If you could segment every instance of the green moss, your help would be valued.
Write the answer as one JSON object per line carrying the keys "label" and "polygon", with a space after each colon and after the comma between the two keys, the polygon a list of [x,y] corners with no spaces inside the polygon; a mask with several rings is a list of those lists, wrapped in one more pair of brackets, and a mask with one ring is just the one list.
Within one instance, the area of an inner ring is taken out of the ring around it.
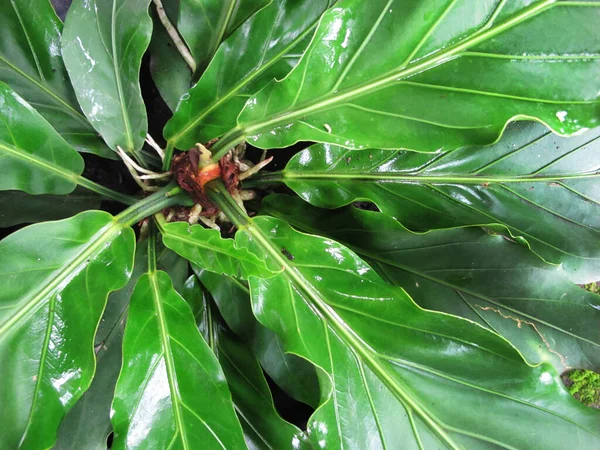
{"label": "green moss", "polygon": [[[562,380],[569,391],[574,397],[586,405],[600,410],[600,374],[589,370],[572,370],[561,375]],[[579,286],[595,294],[600,294],[600,281]]]}
{"label": "green moss", "polygon": [[567,376],[571,382],[568,391],[583,403],[589,406],[597,406],[600,402],[600,374],[592,371],[584,370],[575,370],[570,372]]}

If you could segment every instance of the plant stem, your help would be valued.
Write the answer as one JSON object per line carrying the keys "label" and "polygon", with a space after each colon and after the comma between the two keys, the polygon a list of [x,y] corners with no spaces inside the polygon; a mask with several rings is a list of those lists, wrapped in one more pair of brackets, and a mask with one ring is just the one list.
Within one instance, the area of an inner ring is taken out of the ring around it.
{"label": "plant stem", "polygon": [[240,143],[244,141],[246,137],[242,129],[238,127],[231,130],[227,133],[214,144],[210,149],[213,154],[212,159],[215,162],[221,159],[231,148]]}
{"label": "plant stem", "polygon": [[246,228],[249,224],[250,219],[247,214],[243,211],[227,190],[227,189],[221,179],[218,179],[211,182],[207,185],[208,189],[206,191],[210,199],[217,204],[220,209],[235,226],[239,229]]}
{"label": "plant stem", "polygon": [[178,32],[171,22],[166,13],[162,4],[161,0],[153,0],[156,7],[157,13],[159,18],[177,49],[193,73],[196,71],[196,64],[187,46],[181,38]]}
{"label": "plant stem", "polygon": [[78,185],[103,196],[107,198],[127,205],[131,205],[135,204],[138,200],[137,198],[132,196],[120,193],[109,188],[105,187],[90,180],[82,176],[78,176],[74,179]]}
{"label": "plant stem", "polygon": [[167,141],[167,142],[164,154],[164,158],[162,164],[162,168],[163,172],[169,171],[171,167],[171,164],[174,151],[174,145],[171,141]]}
{"label": "plant stem", "polygon": [[181,205],[192,206],[193,202],[187,193],[173,182],[148,197],[138,202],[115,217],[117,221],[125,226],[131,226],[143,219],[154,214],[159,211],[170,206]]}

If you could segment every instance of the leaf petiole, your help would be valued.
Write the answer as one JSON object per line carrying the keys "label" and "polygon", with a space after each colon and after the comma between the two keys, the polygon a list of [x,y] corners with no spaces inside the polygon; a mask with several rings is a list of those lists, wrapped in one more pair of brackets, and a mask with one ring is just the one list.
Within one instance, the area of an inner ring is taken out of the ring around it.
{"label": "leaf petiole", "polygon": [[210,199],[215,203],[216,203],[221,210],[234,225],[239,229],[246,228],[249,224],[249,217],[240,207],[233,197],[230,195],[221,179],[218,179],[211,182],[207,185],[208,189],[206,191]]}
{"label": "leaf petiole", "polygon": [[131,226],[143,219],[152,215],[168,207],[176,205],[180,205],[193,206],[193,201],[185,191],[173,182],[158,191],[135,204],[115,217],[117,222],[125,226]]}
{"label": "leaf petiole", "polygon": [[80,186],[85,188],[102,196],[109,199],[122,203],[126,205],[131,205],[135,204],[138,200],[137,198],[129,195],[118,192],[94,182],[84,177],[79,175],[74,177],[75,182]]}
{"label": "leaf petiole", "polygon": [[164,154],[162,169],[163,171],[167,171],[170,170],[174,151],[174,144],[170,141],[168,141],[165,149]]}
{"label": "leaf petiole", "polygon": [[213,154],[212,158],[215,162],[220,160],[231,149],[237,145],[243,142],[246,138],[244,132],[241,128],[237,127],[228,132],[211,147],[211,150]]}

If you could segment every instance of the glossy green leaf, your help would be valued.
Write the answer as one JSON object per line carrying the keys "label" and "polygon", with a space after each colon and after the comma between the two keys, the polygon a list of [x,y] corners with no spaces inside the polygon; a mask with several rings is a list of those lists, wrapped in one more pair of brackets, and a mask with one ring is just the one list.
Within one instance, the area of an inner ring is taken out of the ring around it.
{"label": "glossy green leaf", "polygon": [[233,278],[194,268],[196,273],[202,284],[210,293],[218,307],[221,315],[231,330],[249,347],[259,360],[265,371],[278,386],[293,398],[316,408],[319,403],[320,395],[319,388],[314,366],[305,360],[295,355],[285,353],[282,342],[274,332],[260,324],[253,315],[250,300],[250,293],[246,284]]}
{"label": "glossy green leaf", "polygon": [[165,128],[165,138],[178,148],[185,149],[192,147],[196,142],[207,142],[236,126],[235,120],[249,96],[254,94],[275,78],[283,78],[290,70],[290,59],[296,63],[293,51],[313,33],[318,19],[333,1],[329,0],[311,0],[307,1],[287,0],[276,0],[247,21],[221,45],[209,67],[200,80],[181,101],[174,115]]}
{"label": "glossy green leaf", "polygon": [[[137,281],[148,269],[147,245],[137,245],[134,269],[127,285],[118,291],[109,295],[106,307],[95,337],[95,347],[97,358],[97,369],[90,387],[61,423],[57,443],[53,450],[106,450],[108,436],[112,430],[110,419],[111,406],[115,387],[121,367],[123,333],[130,299]],[[173,285],[183,288],[187,275],[187,262],[167,249],[163,248],[158,251],[157,266],[166,271],[175,280]]]}
{"label": "glossy green leaf", "polygon": [[[108,335],[122,316],[128,307],[131,296],[138,279],[148,271],[148,263],[147,244],[138,245],[136,255],[134,269],[129,282],[125,287],[110,296],[102,319],[100,322],[96,336],[96,346],[100,345],[102,342],[107,340]],[[188,262],[165,247],[158,246],[157,251],[157,267],[161,270],[165,271],[171,278],[174,287],[178,292],[182,290],[188,277],[189,266]]]}
{"label": "glossy green leaf", "polygon": [[44,118],[5,84],[0,83],[0,170],[3,174],[0,178],[0,190],[20,190],[32,194],[67,194],[75,189],[78,176],[83,172],[84,164],[82,157],[62,138],[58,134]]}
{"label": "glossy green leaf", "polygon": [[113,449],[134,448],[155,449],[178,448],[190,449],[201,448],[219,448],[236,449],[245,447],[241,428],[235,414],[225,378],[215,357],[199,333],[190,308],[185,301],[173,288],[170,278],[165,272],[155,270],[152,253],[149,252],[149,271],[140,278],[132,295],[123,346],[123,367],[117,384],[113,406],[112,422],[115,430]]}
{"label": "glossy green leaf", "polygon": [[58,440],[52,450],[107,450],[107,438],[111,432],[110,414],[111,406],[115,385],[120,371],[122,356],[121,348],[125,319],[124,313],[119,322],[115,324],[106,337],[97,347],[96,351],[97,367],[91,386],[65,418],[61,424],[58,435]]}
{"label": "glossy green leaf", "polygon": [[77,189],[69,195],[33,195],[20,191],[0,191],[0,228],[13,226],[18,224],[27,223],[34,223],[44,221],[64,219],[86,210],[99,208],[101,201],[100,197],[82,189]]}
{"label": "glossy green leaf", "polygon": [[147,271],[147,245],[137,245],[134,267],[130,279],[125,287],[109,295],[106,308],[99,324],[94,343],[97,360],[97,369],[90,387],[62,422],[54,450],[106,450],[108,437],[112,430],[110,419],[111,406],[115,387],[121,367],[122,357],[122,341],[129,301],[134,288],[140,276]]}
{"label": "glossy green leaf", "polygon": [[265,257],[274,266],[285,266],[284,271],[269,279],[249,278],[254,311],[261,322],[274,330],[284,341],[286,349],[307,358],[329,375],[332,385],[330,395],[309,421],[309,433],[312,444],[321,448],[536,448],[559,449],[567,447],[594,449],[600,444],[600,412],[586,408],[569,395],[553,368],[546,363],[533,367],[527,365],[516,350],[500,337],[467,320],[419,308],[402,289],[386,285],[372,269],[348,249],[330,239],[300,234],[277,218],[259,217],[250,220],[236,236],[240,244]]}
{"label": "glossy green leaf", "polygon": [[[153,80],[161,96],[172,111],[176,109],[178,103],[181,96],[189,90],[192,84],[192,71],[182,56],[177,50],[168,33],[156,14],[155,8],[151,7],[153,10],[153,28],[152,37],[149,48],[150,58],[150,72]],[[179,0],[163,0],[162,2],[164,9],[172,24],[177,22]]]}
{"label": "glossy green leaf", "polygon": [[206,341],[219,360],[231,391],[235,409],[243,429],[247,446],[252,449],[280,449],[291,448],[296,449],[307,448],[306,439],[299,429],[282,419],[275,409],[270,391],[260,365],[250,350],[235,336],[227,328],[216,307],[204,293],[195,275],[187,280],[183,295],[194,311],[198,325]]}
{"label": "glossy green leaf", "polygon": [[342,0],[322,17],[314,38],[301,61],[285,80],[271,85],[249,100],[238,120],[239,128],[232,131],[219,149],[244,137],[259,148],[280,148],[301,140],[333,143],[350,148],[404,148],[422,151],[450,150],[464,145],[490,143],[496,140],[506,123],[514,119],[536,118],[560,134],[571,134],[598,124],[600,41],[595,30],[600,19],[600,3],[579,1],[532,0]]}
{"label": "glossy green leaf", "polygon": [[33,449],[48,448],[53,445],[61,419],[90,385],[95,368],[94,333],[103,311],[108,293],[124,286],[131,273],[135,241],[133,230],[117,222],[107,213],[96,211],[82,213],[70,219],[33,225],[22,229],[0,242],[0,376],[3,381],[0,387],[0,419],[2,423],[1,442],[2,448],[13,449],[18,448]]}
{"label": "glossy green leaf", "polygon": [[205,70],[221,43],[254,13],[269,4],[272,0],[162,0],[163,7],[172,24],[176,24],[179,32],[189,48],[195,67],[194,73],[175,46],[160,21],[155,19],[155,26],[150,51],[152,56],[151,65],[152,76],[164,100],[171,109],[175,110],[180,99]]}
{"label": "glossy green leaf", "polygon": [[221,43],[247,19],[257,11],[269,4],[273,0],[179,0],[179,15],[177,23],[177,27],[183,38],[187,44],[196,64],[196,73],[203,73]]}
{"label": "glossy green leaf", "polygon": [[135,198],[104,187],[81,176],[84,168],[84,160],[52,127],[40,114],[6,84],[0,82],[0,169],[4,175],[0,179],[0,191],[17,190],[36,195],[43,194],[53,194],[58,195],[71,193],[78,185],[111,199],[127,204],[135,203]]}
{"label": "glossy green leaf", "polygon": [[215,273],[224,274],[245,279],[249,276],[268,276],[272,273],[266,268],[264,263],[253,254],[244,249],[237,248],[234,240],[222,238],[219,231],[205,228],[200,225],[189,226],[187,222],[174,222],[159,224],[164,245],[198,266]]}
{"label": "glossy green leaf", "polygon": [[130,153],[136,154],[142,147],[147,131],[147,120],[146,109],[140,92],[139,77],[141,60],[150,40],[152,28],[152,22],[148,12],[149,0],[75,0],[71,6],[67,15],[62,41],[63,58],[80,105],[88,119],[113,150],[118,146]]}
{"label": "glossy green leaf", "polygon": [[503,224],[513,236],[525,238],[533,250],[550,263],[561,264],[575,282],[582,283],[600,280],[600,128],[569,138],[561,138],[551,133],[542,125],[530,122],[520,122],[509,127],[500,141],[492,146],[479,148],[467,147],[455,151],[431,155],[400,151],[392,153],[384,150],[349,151],[340,147],[328,145],[316,145],[296,155],[282,172],[266,175],[264,179],[284,182],[304,199],[317,206],[335,208],[360,199],[372,201],[384,212],[396,218],[409,228],[418,230],[482,224]]}
{"label": "glossy green leaf", "polygon": [[158,245],[157,264],[158,268],[166,272],[169,276],[172,282],[174,288],[180,295],[183,290],[185,284],[191,272],[189,262],[184,258],[162,245]]}
{"label": "glossy green leaf", "polygon": [[112,158],[117,157],[102,141],[80,110],[61,57],[60,44],[62,25],[48,0],[6,0],[0,3],[0,22],[2,26],[2,38],[0,42],[0,80],[8,84],[28,102],[35,107],[70,144],[79,151],[94,153],[101,156]]}
{"label": "glossy green leaf", "polygon": [[265,210],[304,230],[325,235],[345,244],[364,257],[389,281],[405,289],[420,306],[465,317],[497,332],[514,344],[530,363],[550,362],[561,372],[570,368],[586,368],[596,370],[600,368],[600,296],[591,293],[569,282],[560,268],[546,264],[525,248],[514,244],[499,235],[490,235],[480,228],[459,228],[434,231],[422,234],[410,232],[386,214],[363,211],[348,207],[341,210],[329,211],[308,206],[300,200],[286,196],[273,196],[265,199]]}

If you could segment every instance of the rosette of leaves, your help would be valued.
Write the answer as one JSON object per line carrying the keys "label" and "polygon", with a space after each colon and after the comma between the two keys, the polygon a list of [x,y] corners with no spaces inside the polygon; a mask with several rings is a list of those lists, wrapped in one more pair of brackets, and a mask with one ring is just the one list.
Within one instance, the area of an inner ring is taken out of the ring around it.
{"label": "rosette of leaves", "polygon": [[[3,30],[0,34],[0,226],[8,227],[0,246],[0,449],[383,448],[447,449],[494,448],[595,449],[600,447],[600,413],[579,403],[561,383],[560,373],[576,370],[598,371],[600,364],[600,297],[578,286],[600,280],[600,146],[598,122],[600,118],[600,4],[594,1],[508,0],[73,0],[63,25],[48,0],[8,0],[0,6]],[[140,188],[129,192],[117,180],[97,180],[93,167],[102,158],[120,159]],[[158,91],[173,112],[163,127],[154,105]],[[302,401],[311,415],[282,414]],[[266,164],[258,149],[270,152],[275,169],[256,170]],[[141,92],[153,79],[158,89]]]}

